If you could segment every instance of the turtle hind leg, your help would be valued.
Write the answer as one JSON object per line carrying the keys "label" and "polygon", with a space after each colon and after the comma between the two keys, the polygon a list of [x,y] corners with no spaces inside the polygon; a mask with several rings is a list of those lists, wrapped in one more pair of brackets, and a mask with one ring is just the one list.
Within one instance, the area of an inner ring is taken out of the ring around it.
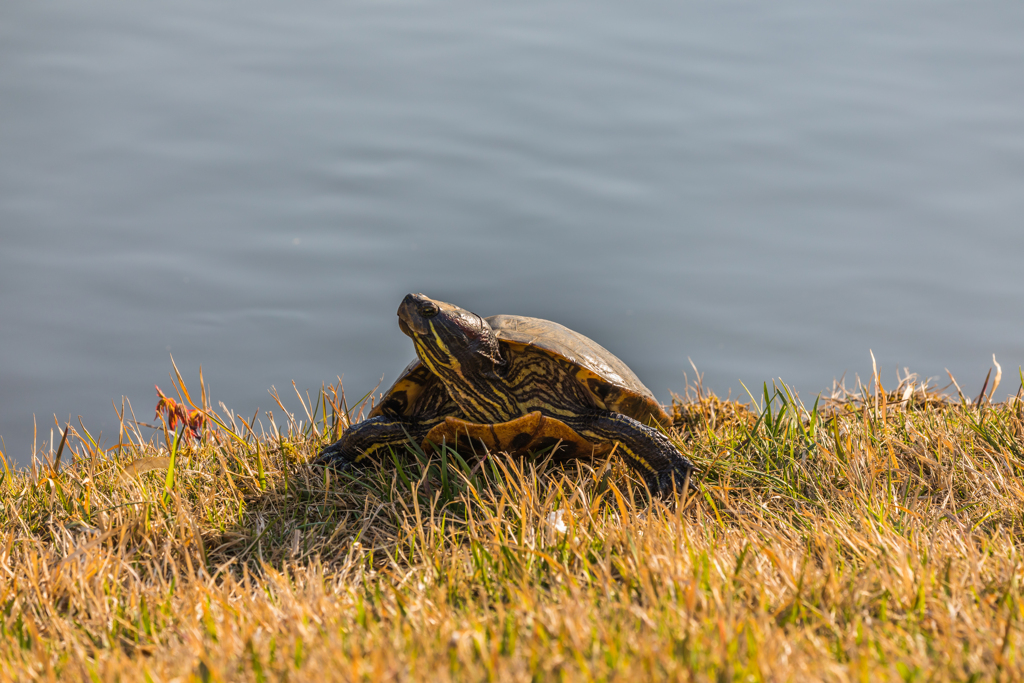
{"label": "turtle hind leg", "polygon": [[687,488],[696,489],[695,466],[679,452],[664,434],[625,415],[608,411],[593,411],[574,417],[562,417],[565,423],[581,435],[596,443],[618,442],[617,453],[621,454],[629,466],[643,478],[653,493],[664,496],[671,495],[674,489],[681,492]]}
{"label": "turtle hind leg", "polygon": [[325,466],[343,472],[353,466],[367,464],[379,450],[407,444],[411,438],[417,445],[439,420],[410,420],[381,415],[363,421],[346,429],[339,440],[323,448],[318,455],[310,464],[316,466]]}

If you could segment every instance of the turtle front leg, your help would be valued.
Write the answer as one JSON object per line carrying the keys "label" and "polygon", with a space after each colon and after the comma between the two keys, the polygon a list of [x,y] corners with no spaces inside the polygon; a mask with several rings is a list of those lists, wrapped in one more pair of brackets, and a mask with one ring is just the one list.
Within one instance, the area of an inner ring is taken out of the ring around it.
{"label": "turtle front leg", "polygon": [[694,480],[695,466],[679,452],[664,434],[628,416],[608,411],[594,411],[575,417],[558,416],[582,436],[596,443],[605,442],[617,442],[619,446],[616,452],[622,454],[628,465],[643,478],[652,492],[659,495],[670,495],[674,488],[682,493],[689,481],[690,488],[697,488]]}
{"label": "turtle front leg", "polygon": [[339,471],[343,471],[354,465],[362,465],[381,449],[404,445],[411,439],[418,444],[436,424],[444,419],[426,420],[409,420],[380,415],[363,421],[346,429],[339,440],[324,448],[311,463],[312,465],[327,466]]}

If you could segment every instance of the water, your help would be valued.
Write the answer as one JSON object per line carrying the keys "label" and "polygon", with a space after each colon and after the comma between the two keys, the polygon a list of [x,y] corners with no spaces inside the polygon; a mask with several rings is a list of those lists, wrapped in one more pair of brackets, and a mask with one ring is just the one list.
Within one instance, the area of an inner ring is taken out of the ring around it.
{"label": "water", "polygon": [[0,429],[9,457],[27,463],[36,415],[41,442],[55,420],[81,419],[110,446],[117,441],[114,403],[127,395],[141,420],[152,418],[155,382],[169,389],[170,354],[193,385],[201,364],[213,398],[244,414],[274,407],[266,390],[314,389],[342,374],[350,396],[390,382],[413,354],[394,314],[404,293],[417,290],[484,314],[515,313],[553,319],[589,335],[622,357],[660,398],[683,389],[691,358],[713,390],[734,394],[779,376],[809,398],[841,376],[870,376],[872,349],[887,382],[904,366],[926,377],[955,373],[964,389],[977,393],[995,352],[1005,371],[1000,394],[1015,392],[1024,355],[1024,276],[1024,6],[1019,3],[821,2],[559,3],[383,2],[316,4],[174,2],[135,4],[98,2],[5,3],[0,11]]}

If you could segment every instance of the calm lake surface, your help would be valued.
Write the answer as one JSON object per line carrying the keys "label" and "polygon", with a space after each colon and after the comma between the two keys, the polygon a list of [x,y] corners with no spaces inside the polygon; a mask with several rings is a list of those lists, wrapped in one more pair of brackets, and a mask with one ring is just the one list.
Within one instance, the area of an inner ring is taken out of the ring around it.
{"label": "calm lake surface", "polygon": [[995,353],[1005,372],[997,399],[1017,391],[1024,346],[1024,3],[880,2],[368,2],[302,4],[263,2],[12,2],[0,7],[0,432],[10,458],[29,462],[35,414],[43,442],[55,420],[81,419],[110,446],[117,442],[115,403],[128,396],[140,421],[152,419],[156,384],[169,390],[170,354],[194,387],[201,364],[213,400],[248,415],[275,407],[268,390],[312,389],[341,375],[350,397],[390,383],[414,353],[394,314],[406,292],[422,292],[484,314],[511,313],[554,319],[593,338],[624,359],[662,400],[684,389],[691,358],[709,387],[722,394],[781,378],[810,400],[840,376],[869,378],[873,349],[884,381],[895,384],[897,367],[928,377],[953,372],[966,392],[977,394]]}

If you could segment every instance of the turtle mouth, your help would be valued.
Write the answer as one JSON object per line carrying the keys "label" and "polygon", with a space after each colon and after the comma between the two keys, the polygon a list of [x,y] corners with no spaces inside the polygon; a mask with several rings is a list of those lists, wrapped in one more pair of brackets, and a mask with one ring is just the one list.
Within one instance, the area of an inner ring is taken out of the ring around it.
{"label": "turtle mouth", "polygon": [[437,305],[428,298],[421,294],[409,294],[403,300],[398,310],[399,324],[401,331],[410,337],[428,334],[431,327],[424,316],[424,310],[432,309],[436,316]]}

